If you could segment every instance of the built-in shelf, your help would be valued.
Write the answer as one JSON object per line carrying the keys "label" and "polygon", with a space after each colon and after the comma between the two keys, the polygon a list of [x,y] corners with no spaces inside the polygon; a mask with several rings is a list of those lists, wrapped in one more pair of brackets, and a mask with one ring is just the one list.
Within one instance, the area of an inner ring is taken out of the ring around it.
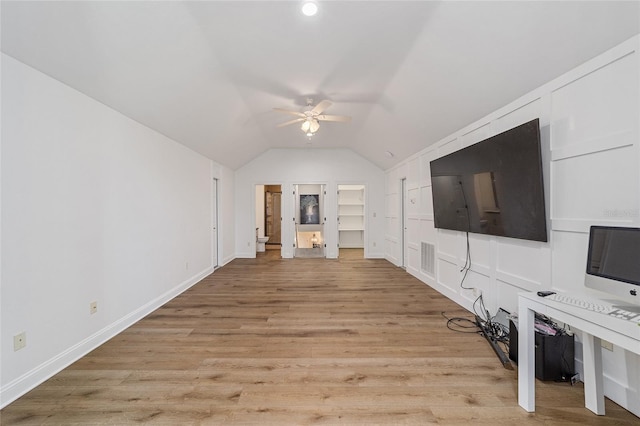
{"label": "built-in shelf", "polygon": [[338,185],[338,216],[339,248],[364,248],[365,210],[364,185]]}

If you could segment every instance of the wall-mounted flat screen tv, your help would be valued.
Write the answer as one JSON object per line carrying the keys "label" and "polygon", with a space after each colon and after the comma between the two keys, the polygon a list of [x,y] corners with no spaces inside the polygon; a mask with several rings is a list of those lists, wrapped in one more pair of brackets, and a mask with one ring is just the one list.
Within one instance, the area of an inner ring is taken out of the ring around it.
{"label": "wall-mounted flat screen tv", "polygon": [[540,138],[539,118],[430,162],[435,227],[446,229],[546,242],[547,232]]}

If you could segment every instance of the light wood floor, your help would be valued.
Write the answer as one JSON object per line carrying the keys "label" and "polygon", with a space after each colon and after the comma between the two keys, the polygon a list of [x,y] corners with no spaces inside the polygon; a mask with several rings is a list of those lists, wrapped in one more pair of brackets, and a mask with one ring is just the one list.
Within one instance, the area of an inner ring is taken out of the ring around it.
{"label": "light wood floor", "polygon": [[261,252],[257,259],[237,259],[1,411],[1,425],[26,424],[92,425],[96,424],[125,425],[143,423],[167,425],[236,424],[285,425],[327,424],[354,425],[442,424],[451,425],[542,425],[638,425],[640,420],[607,399],[605,417],[599,417],[584,408],[582,385],[572,387],[565,383],[537,383],[538,411],[530,415],[517,405],[517,372],[503,368],[485,340],[477,334],[462,334],[447,329],[443,315],[471,317],[466,311],[385,260],[363,260],[361,251],[341,251],[339,260],[311,259],[279,259],[279,251]]}

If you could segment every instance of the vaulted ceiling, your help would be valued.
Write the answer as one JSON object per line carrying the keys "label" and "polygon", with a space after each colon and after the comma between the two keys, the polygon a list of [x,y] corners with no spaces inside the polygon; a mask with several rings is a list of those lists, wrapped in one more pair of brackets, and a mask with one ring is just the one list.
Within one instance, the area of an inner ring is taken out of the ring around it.
{"label": "vaulted ceiling", "polygon": [[[469,1],[318,1],[319,13],[313,17],[302,16],[299,1],[1,1],[2,51],[155,130],[234,170],[271,148],[349,148],[384,169],[461,128],[634,35],[640,33],[640,1]],[[302,110],[307,98],[334,102],[325,113],[352,116],[351,123],[324,123],[310,142],[297,125],[275,127],[293,117],[273,111],[274,107]]]}

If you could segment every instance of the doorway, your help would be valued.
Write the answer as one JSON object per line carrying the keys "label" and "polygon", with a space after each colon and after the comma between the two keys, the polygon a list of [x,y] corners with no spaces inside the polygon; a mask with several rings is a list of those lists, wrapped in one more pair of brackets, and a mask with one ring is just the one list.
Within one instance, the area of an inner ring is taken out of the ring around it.
{"label": "doorway", "polygon": [[338,249],[339,257],[360,258],[364,258],[365,238],[365,212],[366,210],[365,185],[359,184],[338,184],[337,201],[337,223]]}
{"label": "doorway", "polygon": [[273,248],[279,249],[281,246],[281,200],[282,194],[281,185],[265,185],[265,237],[270,238],[266,243],[268,249]]}
{"label": "doorway", "polygon": [[294,199],[293,205],[295,210],[294,213],[294,257],[310,258],[317,257],[325,257],[325,237],[324,232],[325,216],[324,211],[325,205],[325,185],[321,184],[295,184],[293,193]]}
{"label": "doorway", "polygon": [[256,186],[256,199],[255,210],[256,216],[255,220],[256,232],[256,252],[261,253],[267,250],[282,250],[282,230],[281,226],[282,220],[281,208],[282,192],[282,187],[278,184],[260,184]]}

